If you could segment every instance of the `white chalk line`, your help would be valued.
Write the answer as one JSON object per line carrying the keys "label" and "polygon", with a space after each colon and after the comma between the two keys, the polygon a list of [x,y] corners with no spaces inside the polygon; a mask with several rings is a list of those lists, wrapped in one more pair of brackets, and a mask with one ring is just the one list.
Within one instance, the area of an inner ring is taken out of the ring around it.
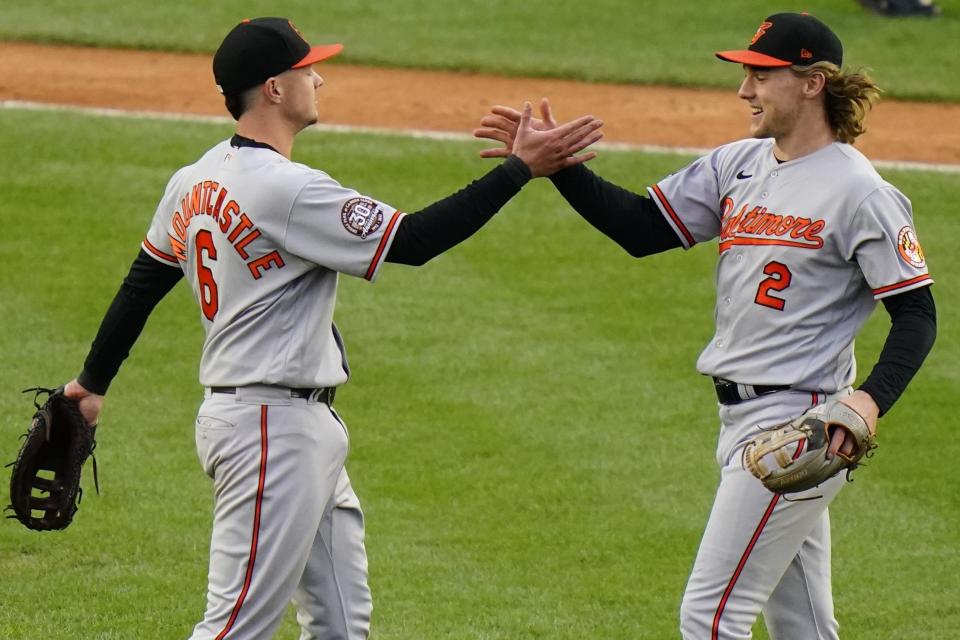
{"label": "white chalk line", "polygon": [[[0,109],[68,112],[101,117],[174,121],[196,123],[232,124],[234,120],[228,116],[217,116],[194,114],[128,110],[14,100],[1,100]],[[471,134],[455,132],[317,123],[312,129],[321,132],[354,133],[450,141],[476,141]],[[601,142],[594,145],[598,150],[687,155],[699,156],[708,153],[712,149],[706,148],[642,144],[615,142]],[[872,160],[873,165],[880,169],[905,170],[960,174],[960,164],[916,162],[912,161]]]}

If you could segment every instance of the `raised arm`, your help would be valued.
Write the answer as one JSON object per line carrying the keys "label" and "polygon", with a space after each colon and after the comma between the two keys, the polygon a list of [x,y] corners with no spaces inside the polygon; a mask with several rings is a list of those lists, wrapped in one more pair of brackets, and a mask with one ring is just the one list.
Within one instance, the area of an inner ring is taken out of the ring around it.
{"label": "raised arm", "polygon": [[[593,226],[616,242],[633,257],[649,255],[682,246],[681,241],[653,201],[647,197],[610,183],[579,163],[550,174],[550,179],[559,192],[578,213]],[[517,135],[523,115],[520,111],[504,106],[495,106],[481,121],[481,127],[474,131],[474,136],[500,142],[504,146],[481,150],[480,157],[491,158],[508,156],[516,146]],[[548,101],[545,97],[540,104],[541,117],[530,119],[529,128],[540,131],[553,131],[557,126]]]}
{"label": "raised arm", "polygon": [[469,237],[478,230],[532,178],[549,175],[563,169],[576,167],[596,156],[594,152],[575,155],[602,138],[602,122],[591,116],[583,116],[547,131],[538,130],[534,127],[529,102],[522,113],[518,111],[515,152],[502,154],[507,160],[484,176],[455,193],[403,218],[386,258],[390,262],[412,265],[421,265]]}

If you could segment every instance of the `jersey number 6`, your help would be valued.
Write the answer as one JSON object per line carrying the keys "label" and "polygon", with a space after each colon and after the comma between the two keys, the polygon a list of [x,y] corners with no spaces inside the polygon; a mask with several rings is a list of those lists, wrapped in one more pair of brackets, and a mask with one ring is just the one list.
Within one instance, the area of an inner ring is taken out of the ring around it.
{"label": "jersey number 6", "polygon": [[792,279],[792,275],[788,267],[781,263],[775,261],[771,261],[763,268],[763,273],[769,276],[760,283],[755,299],[755,303],[778,310],[783,310],[785,305],[785,300],[770,294],[771,291],[779,292],[789,287]]}
{"label": "jersey number 6", "polygon": [[211,269],[204,265],[204,254],[212,261],[216,262],[217,256],[216,248],[211,231],[206,230],[200,230],[195,237],[196,249],[196,263],[197,279],[199,287],[199,299],[203,315],[212,322],[218,310],[218,289]]}

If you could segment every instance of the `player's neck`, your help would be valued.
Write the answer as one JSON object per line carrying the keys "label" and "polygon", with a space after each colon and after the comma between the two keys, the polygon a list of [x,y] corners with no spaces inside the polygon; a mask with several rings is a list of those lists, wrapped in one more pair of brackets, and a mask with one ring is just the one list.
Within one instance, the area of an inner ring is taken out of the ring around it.
{"label": "player's neck", "polygon": [[247,138],[270,145],[289,160],[292,154],[292,148],[296,132],[291,130],[279,123],[274,119],[267,119],[259,117],[253,113],[247,113],[242,116],[237,124],[236,133]]}
{"label": "player's neck", "polygon": [[837,138],[829,124],[825,113],[809,113],[804,117],[799,118],[789,132],[775,138],[774,153],[777,159],[783,162],[795,159],[815,152],[835,142]]}

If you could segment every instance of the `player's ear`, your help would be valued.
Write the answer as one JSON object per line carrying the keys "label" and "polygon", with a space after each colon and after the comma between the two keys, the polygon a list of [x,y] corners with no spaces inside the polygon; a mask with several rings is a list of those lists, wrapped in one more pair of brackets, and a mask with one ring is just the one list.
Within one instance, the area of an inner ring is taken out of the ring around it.
{"label": "player's ear", "polygon": [[277,77],[271,77],[265,81],[261,88],[262,93],[269,103],[278,103],[282,100],[283,94],[283,89],[282,84]]}
{"label": "player's ear", "polygon": [[804,80],[803,93],[805,97],[812,98],[825,91],[825,89],[827,82],[825,74],[819,71],[814,71],[804,76]]}

